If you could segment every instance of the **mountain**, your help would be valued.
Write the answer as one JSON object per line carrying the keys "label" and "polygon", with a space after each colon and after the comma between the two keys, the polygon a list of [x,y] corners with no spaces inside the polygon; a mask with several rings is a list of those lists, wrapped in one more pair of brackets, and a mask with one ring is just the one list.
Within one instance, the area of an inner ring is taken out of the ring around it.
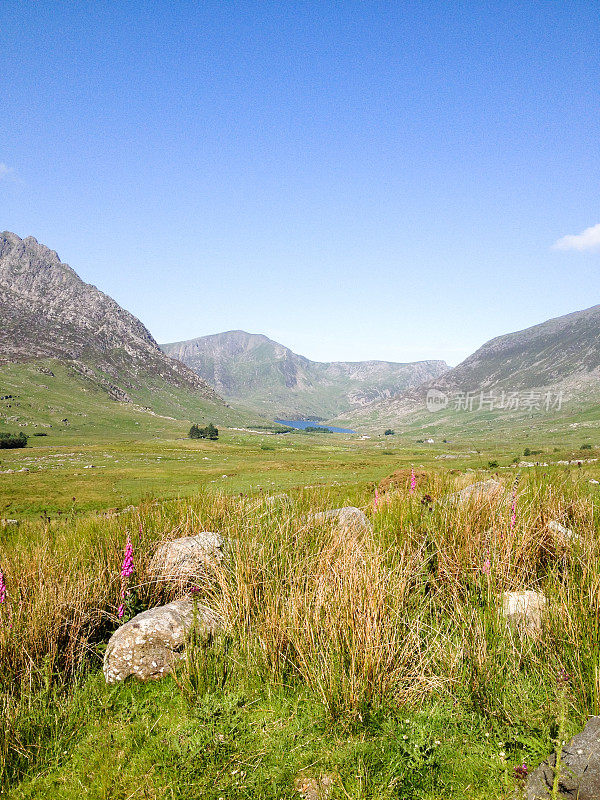
{"label": "mountain", "polygon": [[[42,245],[33,236],[22,239],[14,233],[3,232],[0,237],[0,367],[36,362],[49,378],[53,372],[51,364],[61,365],[61,382],[65,368],[77,387],[107,395],[110,399],[136,403],[158,413],[188,419],[191,414],[201,417],[227,408],[211,387],[193,371],[181,363],[167,357],[141,322],[94,286],[84,283],[68,265],[61,262],[56,252]],[[14,379],[14,368],[9,371]]]}
{"label": "mountain", "polygon": [[[524,330],[497,337],[486,343],[463,362],[440,377],[412,391],[407,391],[363,409],[356,416],[371,420],[392,421],[424,410],[427,393],[435,389],[451,399],[461,394],[468,394],[476,398],[475,406],[482,392],[485,398],[511,396],[521,403],[521,410],[531,410],[531,403],[544,405],[547,397],[556,408],[559,395],[562,403],[582,405],[600,402],[600,304],[588,309],[552,319]],[[484,409],[489,411],[489,402],[484,400]],[[514,412],[520,410],[517,406],[510,409]]]}
{"label": "mountain", "polygon": [[180,360],[217,389],[225,398],[242,402],[248,407],[271,416],[285,418],[328,418],[383,398],[387,398],[401,391],[442,375],[448,368],[444,361],[426,361],[406,364],[380,361],[322,363],[311,361],[263,335],[247,333],[243,331],[231,331],[180,342],[162,345],[163,352]]}

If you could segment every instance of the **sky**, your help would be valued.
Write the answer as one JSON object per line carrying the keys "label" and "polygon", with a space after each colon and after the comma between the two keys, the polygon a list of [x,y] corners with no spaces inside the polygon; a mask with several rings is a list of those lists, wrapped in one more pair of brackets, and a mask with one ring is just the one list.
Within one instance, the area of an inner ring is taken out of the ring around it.
{"label": "sky", "polygon": [[185,2],[1,0],[0,13],[0,229],[38,238],[78,272],[140,318],[159,342],[177,341],[235,328],[266,334],[313,360],[417,360],[441,357],[453,366],[492,337],[600,303],[600,7],[596,1],[375,2],[338,0],[311,2]]}

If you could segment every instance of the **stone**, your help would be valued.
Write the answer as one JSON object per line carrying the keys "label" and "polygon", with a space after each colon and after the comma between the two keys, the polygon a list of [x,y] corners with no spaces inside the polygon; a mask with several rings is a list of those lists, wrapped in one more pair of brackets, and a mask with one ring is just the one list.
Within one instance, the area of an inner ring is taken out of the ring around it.
{"label": "stone", "polygon": [[363,511],[355,507],[344,507],[341,508],[320,512],[310,515],[308,519],[309,523],[321,524],[325,522],[333,521],[336,525],[342,529],[358,533],[367,533],[372,532],[373,526],[366,516]]}
{"label": "stone", "polygon": [[279,494],[260,496],[250,504],[250,508],[254,510],[258,510],[263,507],[267,509],[287,508],[292,505],[292,501],[289,495],[280,492]]}
{"label": "stone", "polygon": [[301,774],[295,779],[294,786],[299,795],[305,800],[326,800],[330,796],[334,781],[332,776],[326,774],[322,775],[317,778],[306,776]]}
{"label": "stone", "polygon": [[16,519],[5,518],[1,520],[2,527],[6,527],[11,526],[15,526],[19,524],[19,521]]}
{"label": "stone", "polygon": [[223,547],[225,540],[217,533],[204,531],[195,535],[164,542],[158,548],[149,565],[149,575],[157,580],[171,584],[180,585],[203,580],[209,576],[211,571],[221,563],[224,557]]}
{"label": "stone", "polygon": [[[158,679],[169,673],[175,664],[184,657],[185,644],[194,620],[194,602],[187,597],[140,613],[113,633],[108,643],[104,659],[103,670],[106,681],[110,684],[122,681],[131,675],[142,681]],[[201,630],[208,635],[215,633],[222,627],[222,621],[218,614],[207,607],[196,604],[197,622]]]}
{"label": "stone", "polygon": [[[569,741],[562,749],[559,784],[558,798],[577,798],[577,800],[600,800],[600,716],[595,716],[590,718],[583,730]],[[556,754],[554,753],[531,774],[527,781],[527,800],[546,800],[550,798],[555,774]]]}
{"label": "stone", "polygon": [[572,530],[566,527],[556,520],[550,520],[547,525],[548,530],[556,534],[559,542],[563,545],[565,545],[574,540],[579,540],[579,535],[574,533]]}
{"label": "stone", "polygon": [[458,492],[450,495],[448,499],[455,502],[483,501],[481,500],[494,501],[500,499],[504,492],[504,488],[502,484],[494,479],[472,483]]}
{"label": "stone", "polygon": [[510,625],[520,633],[537,636],[541,633],[543,612],[546,606],[546,598],[541,592],[530,590],[522,590],[520,591],[504,592],[502,596],[502,612]]}

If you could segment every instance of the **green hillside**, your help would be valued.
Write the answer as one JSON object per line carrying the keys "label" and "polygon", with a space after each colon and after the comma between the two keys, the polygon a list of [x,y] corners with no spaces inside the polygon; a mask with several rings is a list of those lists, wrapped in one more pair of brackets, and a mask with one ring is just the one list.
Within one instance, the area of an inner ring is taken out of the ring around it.
{"label": "green hillside", "polygon": [[22,430],[28,435],[47,433],[66,442],[83,435],[106,438],[146,435],[172,435],[186,431],[187,421],[212,422],[217,425],[242,425],[258,419],[205,398],[195,390],[174,386],[158,379],[152,381],[153,387],[142,384],[140,388],[130,390],[132,402],[116,401],[94,379],[82,376],[67,363],[56,360],[38,360],[33,362],[0,365],[0,431]]}

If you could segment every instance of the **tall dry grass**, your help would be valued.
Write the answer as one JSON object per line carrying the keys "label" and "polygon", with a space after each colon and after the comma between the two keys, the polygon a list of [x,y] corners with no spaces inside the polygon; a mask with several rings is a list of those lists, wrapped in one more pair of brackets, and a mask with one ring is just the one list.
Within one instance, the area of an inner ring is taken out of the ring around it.
{"label": "tall dry grass", "polygon": [[[101,645],[117,625],[122,552],[127,532],[132,535],[139,609],[168,601],[174,593],[147,578],[147,566],[158,542],[204,530],[219,530],[228,541],[228,557],[203,586],[204,601],[214,606],[228,622],[227,635],[235,645],[223,658],[235,658],[240,673],[283,686],[302,686],[320,699],[333,716],[359,720],[380,704],[418,703],[425,696],[438,692],[475,706],[482,712],[508,721],[543,712],[552,698],[554,674],[562,667],[572,676],[574,714],[600,713],[600,568],[598,508],[587,486],[569,473],[524,476],[519,487],[516,525],[512,527],[506,497],[458,504],[443,499],[466,480],[438,474],[419,478],[418,493],[411,498],[406,486],[391,486],[375,512],[370,490],[333,494],[319,489],[298,494],[290,507],[278,507],[242,498],[203,495],[186,502],[147,503],[128,515],[114,519],[93,518],[26,525],[0,545],[0,562],[9,589],[0,627],[0,698],[7,723],[0,734],[0,756],[7,765],[12,753],[29,748],[20,732],[32,698],[75,679],[82,670],[101,663]],[[541,638],[524,637],[510,631],[499,613],[502,591],[535,588],[547,594],[548,609]],[[373,531],[349,532],[330,522],[317,525],[308,521],[311,512],[344,504],[361,504],[374,525]],[[546,526],[552,518],[571,528],[577,536],[566,542]],[[506,480],[506,495],[510,498],[512,480]],[[434,501],[420,502],[425,493]]]}

